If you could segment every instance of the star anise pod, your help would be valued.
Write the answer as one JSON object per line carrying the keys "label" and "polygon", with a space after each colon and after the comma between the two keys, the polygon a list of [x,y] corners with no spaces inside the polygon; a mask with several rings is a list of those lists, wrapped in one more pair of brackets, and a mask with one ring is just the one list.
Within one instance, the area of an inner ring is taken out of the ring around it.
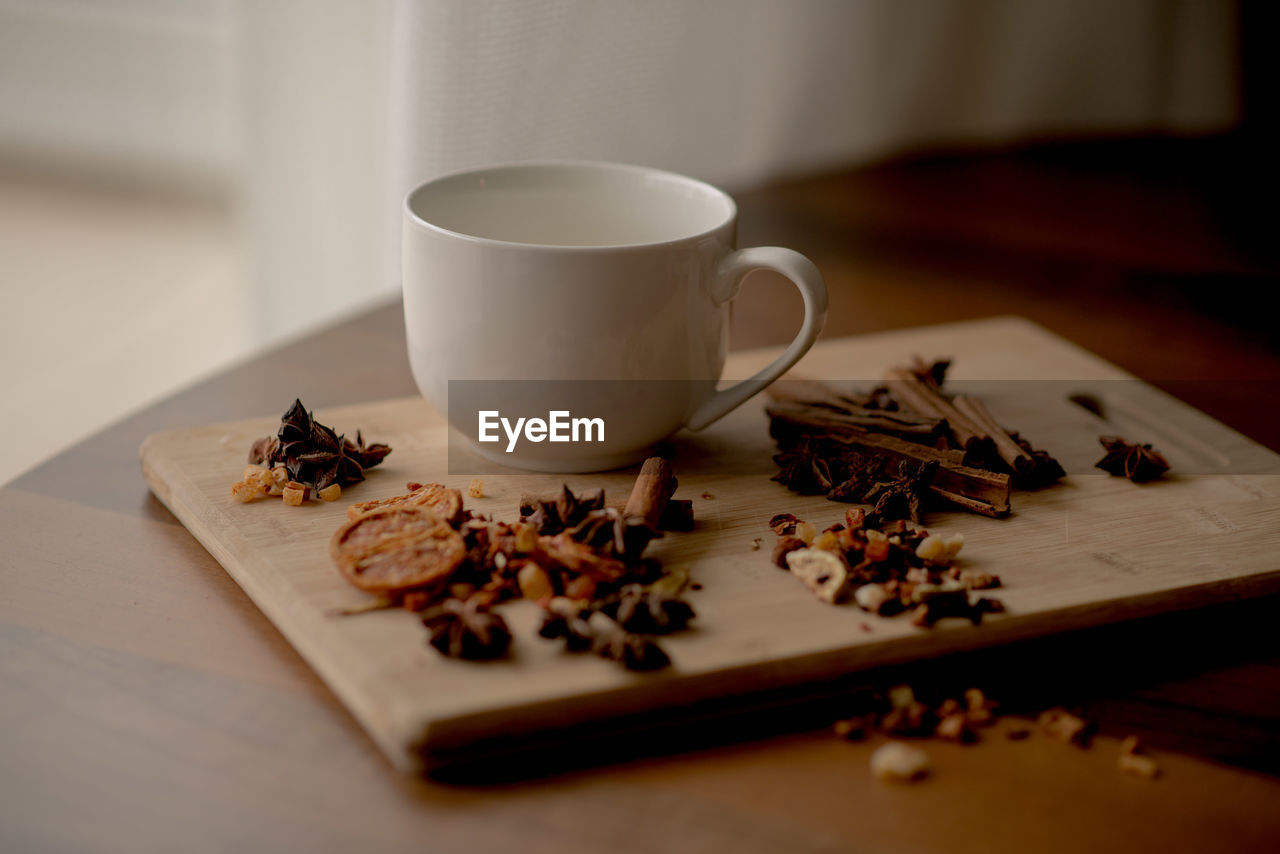
{"label": "star anise pod", "polygon": [[604,509],[605,496],[603,489],[588,490],[580,495],[575,494],[566,484],[562,486],[561,494],[553,501],[539,499],[529,508],[522,507],[522,520],[532,524],[540,535],[553,535],[582,524],[592,513]]}
{"label": "star anise pod", "polygon": [[455,599],[448,599],[439,608],[423,618],[423,623],[430,633],[430,644],[441,653],[447,656],[471,660],[485,660],[503,657],[507,652],[512,638],[509,628],[501,616],[474,603]]}
{"label": "star anise pod", "polygon": [[251,463],[270,466],[283,465],[287,468],[290,478],[301,483],[313,485],[318,491],[336,482],[343,485],[364,480],[364,469],[378,465],[391,450],[388,445],[375,443],[366,445],[360,432],[355,443],[337,434],[332,428],[317,422],[298,398],[283,416],[276,436],[257,440],[251,448],[249,458]]}
{"label": "star anise pod", "polygon": [[361,431],[358,430],[355,443],[344,437],[342,447],[344,455],[357,463],[361,469],[367,469],[378,465],[392,450],[389,446],[383,443],[365,443]]}
{"label": "star anise pod", "polygon": [[1015,486],[1026,489],[1036,489],[1054,483],[1064,477],[1066,473],[1060,463],[1047,452],[1035,448],[1015,431],[1009,434],[1011,439],[1031,457],[1031,463],[1026,469],[1013,472]]}
{"label": "star anise pod", "polygon": [[854,503],[863,503],[868,493],[885,478],[884,471],[888,462],[888,457],[865,457],[856,453],[851,453],[846,456],[843,468],[844,479],[838,483],[826,494],[830,500]]}
{"label": "star anise pod", "polygon": [[1135,482],[1145,482],[1158,478],[1171,467],[1162,454],[1153,449],[1152,445],[1132,443],[1118,436],[1103,436],[1098,439],[1106,451],[1105,456],[1095,466],[1115,476],[1124,476]]}
{"label": "star anise pod", "polygon": [[896,477],[875,483],[865,494],[863,502],[873,505],[873,513],[884,520],[910,519],[913,523],[919,521],[924,497],[939,467],[938,460],[929,460],[915,469],[905,460],[900,462]]}
{"label": "star anise pod", "polygon": [[650,541],[662,535],[645,524],[642,519],[625,517],[614,508],[602,508],[590,511],[584,519],[568,532],[570,538],[591,548],[601,554],[614,557],[629,565],[636,564]]}
{"label": "star anise pod", "polygon": [[909,368],[912,374],[922,382],[936,389],[940,388],[944,384],[947,372],[951,363],[949,359],[940,359],[928,362],[918,355],[914,355]]}
{"label": "star anise pod", "polygon": [[556,597],[549,602],[538,634],[545,639],[564,639],[569,651],[580,652],[591,648],[593,641],[593,631],[588,621],[592,609],[579,608],[566,598]]}
{"label": "star anise pod", "polygon": [[623,587],[613,601],[603,606],[602,610],[617,621],[627,632],[639,634],[665,634],[684,629],[695,615],[691,606],[681,598],[659,590],[647,590],[640,584],[631,584]]}
{"label": "star anise pod", "polygon": [[249,464],[271,466],[275,461],[279,452],[279,441],[277,437],[265,437],[257,440],[252,444],[248,459]]}
{"label": "star anise pod", "polygon": [[588,620],[592,638],[592,651],[600,656],[620,663],[630,671],[649,671],[663,668],[670,664],[670,659],[657,643],[644,635],[628,632],[621,624],[601,611],[595,611]]}
{"label": "star anise pod", "polygon": [[563,484],[561,493],[556,502],[557,511],[562,522],[566,528],[574,527],[584,520],[593,511],[602,509],[604,505],[604,493],[602,489],[592,490],[576,496],[567,486]]}
{"label": "star anise pod", "polygon": [[832,487],[833,481],[829,464],[825,458],[816,452],[807,441],[802,441],[793,448],[773,456],[774,462],[780,467],[780,471],[771,479],[800,494],[824,494]]}
{"label": "star anise pod", "polygon": [[539,535],[553,535],[563,530],[564,526],[560,519],[555,502],[539,500],[529,513],[522,515],[522,520],[533,526]]}

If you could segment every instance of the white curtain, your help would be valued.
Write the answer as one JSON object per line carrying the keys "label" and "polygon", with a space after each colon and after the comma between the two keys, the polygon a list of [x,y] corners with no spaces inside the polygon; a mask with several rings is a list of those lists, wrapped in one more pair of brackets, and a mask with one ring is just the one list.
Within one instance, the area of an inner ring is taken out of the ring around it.
{"label": "white curtain", "polygon": [[242,6],[249,116],[247,201],[265,336],[293,332],[394,292],[397,288],[399,199],[412,185],[443,172],[482,163],[543,158],[592,158],[656,165],[737,189],[784,175],[852,164],[898,151],[952,143],[982,143],[1065,135],[1151,131],[1202,132],[1223,129],[1237,119],[1233,6],[1208,0],[565,0],[259,0]]}

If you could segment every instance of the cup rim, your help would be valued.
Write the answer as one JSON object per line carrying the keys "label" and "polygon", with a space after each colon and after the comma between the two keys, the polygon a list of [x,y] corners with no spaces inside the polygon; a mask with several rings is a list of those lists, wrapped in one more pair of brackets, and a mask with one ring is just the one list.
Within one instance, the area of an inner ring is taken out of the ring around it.
{"label": "cup rim", "polygon": [[[738,212],[736,201],[726,192],[707,182],[668,170],[628,163],[580,159],[540,159],[536,160],[510,161],[460,169],[440,174],[415,186],[402,197],[402,210],[404,221],[426,231],[478,245],[529,251],[570,252],[605,252],[623,250],[648,249],[697,242],[725,228],[736,220]],[[536,169],[550,167],[568,167],[660,176],[664,179],[689,186],[718,199],[726,205],[727,214],[712,226],[697,232],[666,240],[600,244],[546,244],[504,240],[466,233],[441,226],[422,217],[413,208],[413,198],[434,185],[469,176],[518,169]]]}

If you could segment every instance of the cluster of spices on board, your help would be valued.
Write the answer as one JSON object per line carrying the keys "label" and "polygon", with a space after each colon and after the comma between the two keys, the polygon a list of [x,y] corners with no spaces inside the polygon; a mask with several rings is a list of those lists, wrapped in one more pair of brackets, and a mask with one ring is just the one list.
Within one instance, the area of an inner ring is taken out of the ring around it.
{"label": "cluster of spices on board", "polygon": [[1001,586],[999,577],[983,572],[958,568],[954,562],[965,540],[960,534],[942,538],[904,520],[886,521],[859,508],[846,512],[844,520],[817,533],[813,525],[790,514],[780,514],[769,521],[777,537],[773,552],[774,564],[798,577],[822,600],[833,605],[853,601],[864,610],[884,617],[910,612],[916,625],[929,628],[945,617],[963,617],[977,625],[984,614],[1004,611],[1002,601],[984,596],[975,596],[972,592]]}
{"label": "cluster of spices on board", "polygon": [[655,637],[684,629],[695,614],[680,596],[686,578],[665,572],[657,561],[644,555],[648,543],[666,530],[689,528],[692,503],[669,501],[677,483],[668,461],[653,457],[644,464],[625,507],[608,506],[602,489],[576,494],[566,486],[555,496],[527,496],[521,500],[521,520],[499,522],[465,508],[462,492],[439,484],[409,484],[409,493],[350,506],[347,521],[332,535],[330,555],[347,582],[379,598],[378,606],[396,605],[417,613],[430,634],[430,644],[444,655],[470,659],[494,659],[508,655],[512,634],[496,606],[517,598],[536,602],[544,611],[539,636],[562,642],[569,651],[589,651],[634,670],[656,670],[670,663]]}
{"label": "cluster of spices on board", "polygon": [[[843,391],[817,381],[789,381],[770,387],[770,433],[778,445],[776,480],[795,492],[870,507],[847,512],[844,519],[821,531],[790,514],[778,514],[768,523],[779,537],[772,553],[775,564],[799,577],[820,599],[833,604],[853,600],[865,610],[887,617],[909,611],[917,625],[928,627],[945,617],[964,617],[977,624],[985,613],[1004,611],[1001,601],[972,593],[1000,586],[998,576],[959,568],[953,563],[963,543],[962,534],[943,539],[917,526],[926,509],[965,511],[998,518],[1011,513],[1011,490],[1047,488],[1065,476],[1064,468],[1047,452],[1000,425],[980,399],[944,391],[949,360],[926,362],[918,357],[911,364],[886,370],[883,384],[864,394]],[[1151,447],[1110,436],[1099,438],[1107,454],[1096,467],[1140,483],[1154,479],[1169,469],[1166,459]]]}
{"label": "cluster of spices on board", "polygon": [[1011,488],[1037,489],[1052,484],[1066,474],[1060,464],[1045,451],[1036,449],[1025,438],[1000,426],[981,401],[969,395],[946,395],[943,388],[950,362],[942,359],[928,364],[917,358],[911,365],[888,369],[883,384],[865,395],[837,390],[823,383],[807,381],[784,382],[771,388],[770,433],[779,445],[777,481],[802,494],[823,494],[832,500],[871,505],[879,519],[919,521],[923,508],[959,509],[997,518],[1009,514]]}
{"label": "cluster of spices on board", "polygon": [[309,498],[335,502],[341,495],[343,487],[365,479],[364,471],[378,465],[393,449],[382,443],[366,444],[359,430],[355,442],[316,420],[298,398],[292,405],[284,415],[276,435],[255,440],[250,450],[248,464],[239,481],[231,486],[233,500],[244,503],[267,497],[281,497],[286,505],[301,507]]}

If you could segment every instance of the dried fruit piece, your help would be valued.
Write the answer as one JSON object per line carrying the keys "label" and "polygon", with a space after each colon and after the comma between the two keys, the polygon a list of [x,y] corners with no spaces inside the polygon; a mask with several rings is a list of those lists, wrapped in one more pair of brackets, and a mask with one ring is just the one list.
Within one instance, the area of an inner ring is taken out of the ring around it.
{"label": "dried fruit piece", "polygon": [[1070,713],[1061,707],[1055,707],[1041,713],[1037,718],[1037,722],[1046,734],[1056,739],[1082,747],[1087,747],[1091,733],[1092,727],[1083,719]]}
{"label": "dried fruit piece", "polygon": [[346,510],[349,519],[355,519],[361,515],[377,509],[400,506],[413,506],[424,507],[450,525],[456,525],[461,518],[463,509],[463,500],[461,492],[437,483],[423,484],[411,483],[406,487],[411,491],[406,494],[379,500],[372,500],[351,505]]}
{"label": "dried fruit piece", "polygon": [[1154,759],[1144,753],[1139,739],[1135,736],[1129,736],[1122,743],[1117,763],[1117,767],[1123,772],[1148,779],[1153,779],[1159,775],[1160,769]]}
{"label": "dried fruit piece", "polygon": [[426,508],[415,506],[390,506],[369,511],[347,522],[336,531],[331,540],[329,554],[348,582],[367,592],[385,594],[444,583],[466,556],[466,547],[461,535],[440,518]]}
{"label": "dried fruit piece", "polygon": [[848,571],[843,561],[833,553],[817,548],[805,548],[790,552],[785,556],[789,570],[804,582],[821,600],[834,604],[846,598],[849,592]]}
{"label": "dried fruit piece", "polygon": [[555,592],[550,578],[545,570],[537,564],[531,561],[526,561],[519,569],[517,573],[517,583],[523,597],[534,601],[551,598]]}
{"label": "dried fruit piece", "polygon": [[964,544],[964,535],[957,533],[948,538],[937,535],[930,535],[925,537],[916,550],[916,556],[924,560],[941,564],[949,564],[954,561]]}
{"label": "dried fruit piece", "polygon": [[928,755],[922,750],[896,741],[892,741],[874,750],[870,758],[870,765],[873,775],[882,781],[913,782],[927,775],[930,766]]}
{"label": "dried fruit piece", "polygon": [[539,542],[539,550],[545,558],[575,574],[585,574],[599,581],[613,581],[626,574],[626,567],[620,560],[602,556],[587,545],[576,541],[567,533],[561,533],[551,537],[540,537]]}

